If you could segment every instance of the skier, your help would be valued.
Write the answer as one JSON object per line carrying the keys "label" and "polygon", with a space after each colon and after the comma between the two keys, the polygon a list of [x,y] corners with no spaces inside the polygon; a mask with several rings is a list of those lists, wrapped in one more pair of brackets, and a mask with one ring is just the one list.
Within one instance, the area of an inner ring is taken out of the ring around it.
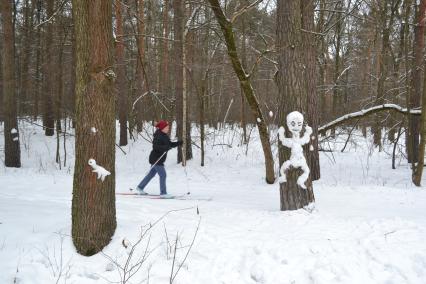
{"label": "skier", "polygon": [[166,185],[166,171],[164,165],[164,163],[167,157],[167,152],[172,148],[182,145],[182,141],[175,142],[171,142],[168,135],[169,129],[169,125],[167,121],[161,119],[155,126],[157,129],[154,134],[153,145],[153,149],[150,154],[149,158],[149,162],[151,165],[150,171],[148,173],[140,183],[137,187],[138,194],[143,195],[147,195],[144,189],[157,172],[160,179],[160,196],[163,198],[172,198],[172,195],[167,194]]}

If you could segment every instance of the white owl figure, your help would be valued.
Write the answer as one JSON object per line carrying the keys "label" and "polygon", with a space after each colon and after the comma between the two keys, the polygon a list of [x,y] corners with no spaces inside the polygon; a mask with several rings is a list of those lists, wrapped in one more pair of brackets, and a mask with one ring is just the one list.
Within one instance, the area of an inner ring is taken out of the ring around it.
{"label": "white owl figure", "polygon": [[281,126],[278,131],[278,137],[282,144],[284,146],[291,149],[290,159],[284,162],[280,168],[280,175],[279,182],[282,183],[286,182],[286,170],[291,166],[295,168],[302,168],[303,174],[298,178],[297,183],[300,187],[306,189],[305,182],[307,181],[310,171],[303,153],[303,149],[302,146],[309,143],[312,132],[312,128],[307,125],[305,127],[305,131],[304,135],[300,138],[300,133],[302,129],[304,120],[303,115],[297,111],[293,111],[287,115],[287,126],[292,134],[292,138],[285,138],[285,129]]}
{"label": "white owl figure", "polygon": [[97,173],[97,177],[99,180],[100,178],[102,182],[104,181],[106,176],[110,175],[111,173],[101,166],[97,165],[95,160],[93,159],[89,159],[88,163],[93,169],[93,171],[91,172]]}

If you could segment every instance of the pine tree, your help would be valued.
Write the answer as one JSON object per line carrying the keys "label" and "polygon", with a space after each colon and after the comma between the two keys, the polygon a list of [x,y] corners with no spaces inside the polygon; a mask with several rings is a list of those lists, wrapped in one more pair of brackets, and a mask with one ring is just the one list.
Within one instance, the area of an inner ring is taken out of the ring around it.
{"label": "pine tree", "polygon": [[[304,83],[308,80],[309,68],[305,68],[306,60],[304,56],[304,51],[308,45],[307,38],[302,33],[302,10],[301,0],[279,0],[277,3],[277,38],[278,66],[279,70],[277,74],[276,79],[279,91],[279,105],[280,109],[279,118],[279,125],[286,127],[286,136],[291,135],[286,126],[286,120],[287,114],[293,111],[298,111],[305,114],[308,110],[308,86]],[[314,201],[314,197],[311,179],[306,182],[307,188],[305,189],[298,186],[296,182],[298,177],[302,172],[298,169],[294,169],[290,168],[287,172],[287,182],[280,184],[280,188],[281,210],[292,210],[299,209]],[[291,153],[289,148],[279,145],[279,161],[281,166],[285,160],[289,159]],[[313,4],[309,7],[313,10]],[[310,118],[308,114],[305,118]]]}
{"label": "pine tree", "polygon": [[20,152],[20,145],[17,118],[17,104],[16,89],[15,70],[14,47],[14,30],[12,17],[13,13],[11,0],[4,0],[0,2],[1,9],[1,13],[3,32],[2,60],[3,90],[3,101],[4,123],[4,137],[5,141],[4,145],[5,157],[5,167],[21,167]]}
{"label": "pine tree", "polygon": [[[75,247],[80,254],[89,256],[98,252],[109,243],[116,228],[115,193],[115,98],[113,90],[113,86],[115,75],[113,69],[112,6],[111,0],[72,0],[76,42],[76,151],[76,156],[73,189],[72,212],[72,236]],[[88,164],[89,159],[94,159],[96,163],[112,173],[103,181],[99,180]]]}

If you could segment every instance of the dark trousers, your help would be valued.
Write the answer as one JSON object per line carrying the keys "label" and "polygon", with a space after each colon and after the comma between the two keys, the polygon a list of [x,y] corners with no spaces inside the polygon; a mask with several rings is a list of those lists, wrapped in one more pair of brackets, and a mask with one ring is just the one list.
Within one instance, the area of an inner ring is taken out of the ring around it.
{"label": "dark trousers", "polygon": [[160,194],[167,194],[166,185],[166,171],[164,166],[162,165],[154,165],[149,172],[140,183],[138,186],[142,191],[146,186],[157,173],[158,173],[160,180]]}

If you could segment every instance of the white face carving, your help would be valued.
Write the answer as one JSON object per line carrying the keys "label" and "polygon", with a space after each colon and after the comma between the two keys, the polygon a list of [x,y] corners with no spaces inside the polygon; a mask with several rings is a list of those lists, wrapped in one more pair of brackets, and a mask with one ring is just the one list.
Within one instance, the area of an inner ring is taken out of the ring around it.
{"label": "white face carving", "polygon": [[294,134],[298,134],[301,132],[303,125],[303,120],[304,120],[303,116],[300,112],[296,111],[293,111],[287,115],[287,125],[289,129],[292,133],[294,136]]}

